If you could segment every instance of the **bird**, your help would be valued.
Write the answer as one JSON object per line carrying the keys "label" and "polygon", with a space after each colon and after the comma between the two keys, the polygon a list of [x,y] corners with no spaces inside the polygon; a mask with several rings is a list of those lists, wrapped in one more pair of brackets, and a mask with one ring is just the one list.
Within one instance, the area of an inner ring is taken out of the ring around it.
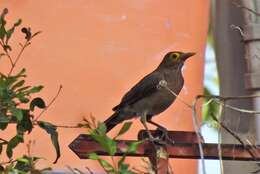
{"label": "bird", "polygon": [[106,132],[108,132],[116,126],[126,120],[141,117],[141,121],[147,130],[148,130],[146,123],[147,122],[159,128],[164,129],[164,127],[155,122],[152,121],[152,117],[156,116],[166,110],[175,100],[177,96],[173,95],[171,91],[178,95],[183,87],[184,83],[184,79],[182,73],[182,68],[186,60],[196,54],[193,52],[189,52],[173,51],[166,54],[157,68],[143,78],[135,85],[122,97],[121,102],[112,109],[114,112],[109,118],[104,121],[106,128]]}

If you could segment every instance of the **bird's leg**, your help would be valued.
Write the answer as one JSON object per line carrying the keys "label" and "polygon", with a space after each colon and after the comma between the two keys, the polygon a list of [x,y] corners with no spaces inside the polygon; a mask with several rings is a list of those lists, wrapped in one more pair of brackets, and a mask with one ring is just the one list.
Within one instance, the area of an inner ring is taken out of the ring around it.
{"label": "bird's leg", "polygon": [[158,128],[158,130],[162,132],[162,136],[160,137],[164,138],[165,136],[166,141],[172,143],[170,144],[174,144],[174,141],[170,138],[168,134],[168,130],[164,127],[160,125],[159,124],[152,121],[150,117],[150,119],[148,118],[147,122],[151,124],[152,124]]}
{"label": "bird's leg", "polygon": [[147,119],[147,112],[144,112],[141,117],[141,122],[144,126],[148,135],[149,139],[152,143],[160,144],[163,145],[161,144],[166,144],[165,142],[160,140],[160,138],[157,138],[153,137],[153,136],[149,130],[147,124],[146,125]]}
{"label": "bird's leg", "polygon": [[141,122],[145,128],[146,131],[148,135],[150,140],[152,141],[156,140],[155,139],[152,135],[148,128],[147,123],[146,125],[147,119],[147,112],[144,112],[141,116],[141,120],[140,118]]}

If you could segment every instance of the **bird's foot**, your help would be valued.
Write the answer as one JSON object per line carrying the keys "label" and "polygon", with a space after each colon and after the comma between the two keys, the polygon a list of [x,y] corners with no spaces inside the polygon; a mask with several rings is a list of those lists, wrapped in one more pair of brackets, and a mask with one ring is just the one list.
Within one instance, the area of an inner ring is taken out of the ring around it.
{"label": "bird's foot", "polygon": [[162,140],[167,144],[172,144],[173,145],[174,144],[174,140],[172,140],[168,134],[168,130],[166,128],[162,127],[158,127],[156,131],[158,132],[158,137]]}
{"label": "bird's foot", "polygon": [[149,138],[149,142],[150,141],[156,145],[167,145],[167,142],[159,138],[155,138],[153,137],[154,138]]}
{"label": "bird's foot", "polygon": [[158,136],[154,137],[149,130],[147,132],[148,136],[148,140],[157,145],[166,145],[167,143],[167,142],[163,140],[163,139]]}

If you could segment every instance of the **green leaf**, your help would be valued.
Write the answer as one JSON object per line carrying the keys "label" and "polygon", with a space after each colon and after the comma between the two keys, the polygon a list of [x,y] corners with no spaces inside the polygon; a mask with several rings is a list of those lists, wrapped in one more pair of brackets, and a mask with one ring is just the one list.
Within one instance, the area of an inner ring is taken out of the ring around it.
{"label": "green leaf", "polygon": [[13,150],[19,143],[23,143],[24,142],[23,135],[17,134],[19,135],[17,135],[10,140],[7,146],[6,152],[9,159],[10,158],[13,156]]}
{"label": "green leaf", "polygon": [[0,28],[0,39],[3,40],[6,34],[5,28],[2,26]]}
{"label": "green leaf", "polygon": [[90,153],[89,155],[88,153],[88,158],[93,160],[97,160],[101,158],[95,153]]}
{"label": "green leaf", "polygon": [[7,127],[9,122],[9,118],[8,117],[4,115],[0,115],[0,128],[1,130],[5,130]]}
{"label": "green leaf", "polygon": [[126,158],[126,154],[125,152],[118,162],[118,166],[120,169],[120,167],[124,162]]}
{"label": "green leaf", "polygon": [[18,27],[22,22],[22,19],[18,19],[18,20],[14,25],[14,27]]}
{"label": "green leaf", "polygon": [[9,123],[6,123],[0,122],[0,128],[1,130],[5,130],[7,128],[8,124]]}
{"label": "green leaf", "polygon": [[109,138],[107,138],[106,141],[106,143],[104,143],[106,148],[105,148],[109,154],[109,155],[114,156],[116,152],[117,148],[117,143],[113,140]]}
{"label": "green leaf", "polygon": [[128,131],[132,124],[132,122],[128,122],[124,123],[124,124],[120,130],[116,137],[120,136],[121,135],[122,135]]}
{"label": "green leaf", "polygon": [[43,99],[39,97],[38,97],[36,98],[35,98],[31,101],[30,106],[30,110],[33,111],[34,111],[34,108],[37,107],[42,109],[46,108],[46,107],[45,103]]}
{"label": "green leaf", "polygon": [[29,159],[24,157],[20,157],[20,158],[15,159],[20,162],[22,162],[27,164],[31,161]]}
{"label": "green leaf", "polygon": [[26,87],[22,87],[16,90],[16,92],[22,92],[30,88],[32,86],[24,86]]}
{"label": "green leaf", "polygon": [[8,10],[6,9],[4,9],[0,17],[0,39],[3,40],[5,36],[6,33],[5,28],[6,21],[5,20],[5,16],[8,12]]}
{"label": "green leaf", "polygon": [[129,164],[123,163],[121,163],[119,167],[119,170],[123,171],[127,171],[129,167]]}
{"label": "green leaf", "polygon": [[15,89],[20,87],[24,85],[25,81],[26,80],[22,80],[20,81],[19,81],[12,86],[11,89],[11,90],[15,90]]}
{"label": "green leaf", "polygon": [[135,141],[137,142],[133,142],[128,145],[126,151],[118,162],[118,166],[120,166],[124,164],[124,160],[125,160],[127,154],[130,153],[135,153],[139,145],[143,143],[143,141]]}
{"label": "green leaf", "polygon": [[16,162],[17,160],[15,167],[14,165],[14,169],[16,169],[23,174],[24,173],[31,173],[30,171],[33,167],[33,162],[32,157],[29,157],[25,155],[24,156],[16,159]]}
{"label": "green leaf", "polygon": [[7,51],[12,51],[12,49],[10,45],[4,44],[6,45],[3,45],[4,50]]}
{"label": "green leaf", "polygon": [[94,133],[90,133],[90,135],[94,140],[98,142],[103,149],[111,156],[114,156],[116,152],[117,146],[116,140],[115,142],[114,140],[110,138],[105,135],[99,135]]}
{"label": "green leaf", "polygon": [[11,107],[10,110],[10,111],[15,118],[20,122],[23,118],[23,114],[22,110],[15,107]]}
{"label": "green leaf", "polygon": [[12,28],[7,31],[6,32],[6,45],[14,32],[16,27],[20,25],[22,21],[20,18],[13,26]]}
{"label": "green leaf", "polygon": [[6,36],[7,42],[5,43],[8,43],[8,41],[11,37],[15,29],[15,28],[12,27],[12,28],[6,31]]}
{"label": "green leaf", "polygon": [[40,174],[42,170],[35,170],[35,165],[37,161],[37,160],[41,159],[41,158],[33,156],[29,156],[25,155],[24,156],[16,159],[16,163],[14,167],[12,168],[18,170],[18,174],[26,174],[31,173]]}
{"label": "green leaf", "polygon": [[28,134],[31,133],[31,132],[33,128],[33,124],[31,119],[30,112],[29,110],[24,109],[22,110],[23,114],[23,118],[20,123],[19,121],[17,124],[17,131],[20,132],[24,133],[24,132],[28,131]]}
{"label": "green leaf", "polygon": [[143,141],[135,141],[137,142],[133,142],[128,145],[127,150],[126,152],[129,153],[135,153],[139,145],[143,143]]}
{"label": "green leaf", "polygon": [[7,77],[5,84],[6,82],[5,86],[6,84],[6,87],[10,87],[12,85],[16,82],[18,78],[13,76],[9,76],[11,77]]}
{"label": "green leaf", "polygon": [[4,8],[0,17],[1,19],[5,17],[6,14],[8,14],[8,9],[6,8]]}
{"label": "green leaf", "polygon": [[109,138],[106,134],[106,127],[104,123],[100,122],[98,123],[98,127],[90,133],[91,137],[100,144],[101,147],[108,153],[109,153],[109,155],[113,156],[116,152],[117,144],[113,139]]}
{"label": "green leaf", "polygon": [[39,85],[41,86],[37,86],[33,87],[29,90],[28,91],[29,94],[36,93],[40,92],[43,88],[43,86]]}
{"label": "green leaf", "polygon": [[98,126],[96,130],[97,131],[99,135],[105,135],[106,133],[106,127],[104,123],[102,122],[98,122]]}
{"label": "green leaf", "polygon": [[11,100],[11,91],[10,91],[6,88],[1,88],[0,86],[0,97],[3,102],[6,102]]}
{"label": "green leaf", "polygon": [[112,165],[108,162],[105,160],[100,158],[99,160],[98,160],[100,164],[104,169],[106,172],[113,173],[116,171]]}
{"label": "green leaf", "polygon": [[[207,122],[212,123],[212,122],[211,114],[217,115],[219,109],[219,105],[214,101],[212,101],[209,103],[208,103],[210,99],[206,99],[205,98],[204,103],[206,103],[208,104],[203,106],[205,107],[202,108],[202,118],[203,122]],[[212,94],[208,88],[206,86],[204,89],[204,95],[208,96],[212,95]]]}
{"label": "green leaf", "polygon": [[25,38],[28,42],[30,40],[32,36],[31,31],[31,29],[29,28],[24,28],[26,27],[22,28],[21,31],[25,34]]}
{"label": "green leaf", "polygon": [[26,93],[22,92],[18,93],[15,97],[22,103],[28,103],[30,101],[29,98],[26,97]]}
{"label": "green leaf", "polygon": [[38,123],[39,127],[43,129],[49,134],[50,134],[52,142],[53,145],[56,151],[56,158],[54,162],[52,163],[56,163],[60,157],[60,148],[58,140],[58,132],[56,131],[57,127],[54,125],[48,122],[40,121],[36,122]]}
{"label": "green leaf", "polygon": [[16,78],[22,77],[26,77],[25,72],[26,74],[26,69],[24,67],[19,73],[14,76]]}
{"label": "green leaf", "polygon": [[5,36],[6,33],[5,26],[6,25],[5,16],[8,12],[8,10],[6,7],[2,12],[1,16],[0,17],[0,39],[3,40]]}

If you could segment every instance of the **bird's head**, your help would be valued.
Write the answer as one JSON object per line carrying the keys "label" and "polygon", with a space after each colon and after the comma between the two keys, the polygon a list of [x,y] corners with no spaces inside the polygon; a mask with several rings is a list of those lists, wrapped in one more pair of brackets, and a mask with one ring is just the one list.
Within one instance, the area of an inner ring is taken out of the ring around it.
{"label": "bird's head", "polygon": [[182,67],[185,61],[190,57],[196,54],[193,52],[186,52],[174,51],[172,52],[168,52],[164,57],[160,65],[158,66],[161,67],[167,67],[171,68],[171,67],[175,68],[173,67],[179,68],[177,67]]}

